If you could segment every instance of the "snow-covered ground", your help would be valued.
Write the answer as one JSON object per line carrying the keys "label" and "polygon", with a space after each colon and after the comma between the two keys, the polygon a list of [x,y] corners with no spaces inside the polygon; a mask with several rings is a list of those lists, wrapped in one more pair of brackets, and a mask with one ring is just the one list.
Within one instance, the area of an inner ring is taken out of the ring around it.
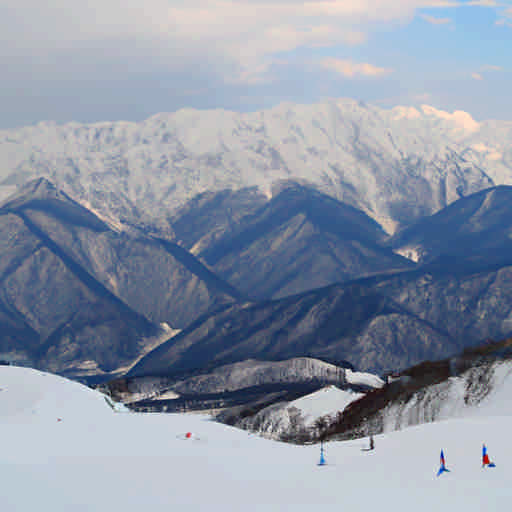
{"label": "snow-covered ground", "polygon": [[[327,510],[431,511],[440,509],[455,511],[507,510],[512,496],[511,480],[512,445],[509,441],[512,417],[506,414],[510,393],[497,393],[492,407],[481,407],[481,415],[414,427],[376,437],[376,451],[362,452],[363,440],[326,444],[327,466],[318,467],[319,446],[298,446],[269,441],[211,421],[207,417],[195,415],[114,413],[100,394],[61,378],[22,368],[0,367],[0,479],[2,512],[47,511],[55,512],[152,511],[192,510],[203,511],[292,511]],[[497,468],[483,470],[480,465],[481,443],[485,441]],[[436,479],[440,448],[444,450],[450,472]],[[192,432],[192,439],[185,439],[185,432]]]}
{"label": "snow-covered ground", "polygon": [[253,416],[241,419],[236,425],[252,432],[275,439],[286,437],[291,438],[296,435],[299,429],[306,430],[313,428],[317,420],[322,417],[331,420],[350,403],[364,395],[348,390],[340,390],[335,386],[331,385],[292,401],[274,404],[263,409]]}
{"label": "snow-covered ground", "polygon": [[317,418],[327,415],[333,414],[344,409],[349,403],[362,396],[362,394],[349,391],[341,390],[334,386],[328,386],[314,393],[305,396],[291,402],[289,406],[295,406],[301,411],[305,420],[306,426],[312,425]]}
{"label": "snow-covered ground", "polygon": [[512,415],[512,401],[507,398],[512,396],[512,361],[506,360],[492,363],[477,365],[458,376],[420,390],[410,395],[407,401],[402,400],[396,401],[383,408],[380,412],[384,433],[405,428],[409,426],[459,417],[477,417],[485,415]]}
{"label": "snow-covered ground", "polygon": [[367,386],[371,388],[380,388],[384,386],[384,381],[378,376],[374,374],[363,372],[355,372],[349,369],[345,369],[345,378],[349,384]]}

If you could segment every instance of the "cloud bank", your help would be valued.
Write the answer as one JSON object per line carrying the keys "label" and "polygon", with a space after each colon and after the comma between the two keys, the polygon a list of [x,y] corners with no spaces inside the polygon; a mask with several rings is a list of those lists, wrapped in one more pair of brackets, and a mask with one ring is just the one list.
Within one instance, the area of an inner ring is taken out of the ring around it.
{"label": "cloud bank", "polygon": [[388,74],[392,72],[391,69],[380,67],[367,63],[359,63],[347,60],[332,58],[326,58],[321,60],[321,66],[338,74],[348,78],[353,78],[357,76],[376,77]]}
{"label": "cloud bank", "polygon": [[[283,0],[125,0],[121,3],[117,0],[90,0],[86,2],[75,0],[3,0],[0,10],[0,31],[4,44],[0,45],[0,56],[29,55],[41,59],[64,52],[85,52],[101,48],[113,57],[145,55],[153,58],[155,67],[178,71],[191,58],[200,61],[213,60],[231,75],[238,67],[239,78],[246,76],[253,80],[256,67],[265,72],[264,61],[277,55],[303,48],[334,47],[338,45],[356,45],[364,43],[368,33],[378,24],[408,22],[418,10],[428,8],[442,8],[465,3],[436,0],[313,0],[305,1]],[[422,19],[435,24],[449,23],[449,18],[438,18],[425,14]],[[487,0],[467,3],[473,5],[495,5]]]}
{"label": "cloud bank", "polygon": [[[278,97],[278,92],[267,88],[277,79],[288,81],[289,66],[305,77],[319,70],[336,74],[342,81],[365,77],[377,80],[391,74],[388,61],[356,51],[371,44],[372,35],[380,31],[405,26],[419,16],[429,24],[442,25],[453,22],[443,14],[448,9],[463,7],[483,7],[496,10],[507,24],[512,11],[509,7],[491,0],[457,1],[443,0],[124,0],[0,0],[0,65],[4,73],[0,85],[0,110],[13,116],[24,112],[25,117],[52,117],[45,113],[60,108],[63,117],[70,106],[83,102],[83,112],[107,108],[105,116],[111,117],[135,111],[145,102],[139,113],[166,108],[171,109],[190,103],[190,98],[201,96],[202,102],[193,105],[203,107],[222,105],[222,95],[237,93],[241,99],[250,88],[256,88],[261,97]],[[119,111],[107,110],[113,104]],[[331,55],[344,55],[341,60]],[[308,55],[301,60],[301,52]]]}

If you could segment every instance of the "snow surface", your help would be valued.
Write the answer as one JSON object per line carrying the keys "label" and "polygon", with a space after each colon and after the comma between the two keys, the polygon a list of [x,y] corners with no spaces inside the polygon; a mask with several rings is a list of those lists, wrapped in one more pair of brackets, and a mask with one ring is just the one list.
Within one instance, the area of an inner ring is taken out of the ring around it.
{"label": "snow surface", "polygon": [[314,424],[315,420],[322,416],[335,414],[339,411],[342,411],[351,402],[363,396],[364,394],[341,390],[334,386],[328,386],[308,395],[304,396],[289,403],[288,407],[293,406],[300,410],[306,426],[310,426]]}
{"label": "snow surface", "polygon": [[335,386],[331,385],[297,399],[290,402],[278,403],[266,407],[253,416],[241,419],[236,425],[245,429],[273,439],[279,439],[283,436],[292,436],[298,428],[311,429],[319,418],[328,416],[333,420],[339,411],[344,410],[349,403],[363,396],[363,394],[339,389]]}
{"label": "snow surface", "polygon": [[355,372],[349,369],[345,369],[345,377],[348,383],[355,385],[362,385],[367,386],[373,388],[380,388],[384,386],[384,382],[381,378],[374,374],[362,372]]}
{"label": "snow surface", "polygon": [[451,377],[447,380],[420,390],[412,394],[406,402],[393,403],[387,406],[381,411],[384,433],[402,429],[410,426],[453,418],[470,417],[489,415],[512,415],[512,402],[509,398],[512,394],[512,361],[500,361],[471,368],[459,376]]}
{"label": "snow surface", "polygon": [[[115,414],[100,394],[61,378],[27,369],[0,367],[0,479],[2,490],[1,512],[47,511],[58,512],[83,511],[220,511],[295,511],[326,510],[430,511],[439,509],[455,511],[507,510],[512,496],[509,467],[512,461],[512,445],[509,441],[512,417],[504,414],[510,395],[504,394],[493,405],[498,415],[450,420],[375,437],[376,450],[362,453],[363,440],[329,443],[325,447],[326,466],[318,467],[319,447],[289,445],[263,439],[211,421],[205,416],[177,414]],[[481,442],[486,442],[491,459],[498,465],[495,469],[480,469]],[[441,447],[451,472],[436,478]],[[184,432],[194,433],[192,440],[184,440]]]}

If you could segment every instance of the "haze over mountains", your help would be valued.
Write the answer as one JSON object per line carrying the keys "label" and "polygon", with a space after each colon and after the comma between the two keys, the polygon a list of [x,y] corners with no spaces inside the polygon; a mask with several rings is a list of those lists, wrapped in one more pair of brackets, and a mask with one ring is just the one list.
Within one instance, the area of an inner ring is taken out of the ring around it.
{"label": "haze over mountains", "polygon": [[421,109],[402,107],[387,110],[343,98],[314,105],[282,104],[270,110],[246,114],[218,110],[202,111],[187,109],[171,114],[159,114],[139,123],[118,122],[87,125],[72,123],[60,126],[50,123],[0,132],[0,192],[5,198],[14,186],[43,175],[74,197],[100,212],[131,222],[157,222],[162,230],[167,228],[165,217],[198,193],[255,186],[267,194],[277,180],[302,179],[314,184],[322,191],[367,213],[390,232],[421,217],[435,212],[459,198],[495,185],[512,183],[512,123],[493,121],[477,122],[464,112],[447,113],[424,105]]}

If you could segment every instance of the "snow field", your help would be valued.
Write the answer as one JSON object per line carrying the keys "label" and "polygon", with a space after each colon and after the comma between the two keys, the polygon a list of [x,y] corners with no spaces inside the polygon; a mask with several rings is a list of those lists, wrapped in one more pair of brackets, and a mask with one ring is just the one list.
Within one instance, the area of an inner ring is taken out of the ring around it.
{"label": "snow field", "polygon": [[294,407],[300,410],[302,416],[304,421],[304,425],[308,427],[313,425],[318,418],[325,416],[335,416],[338,411],[342,411],[351,402],[363,396],[363,394],[350,391],[341,390],[334,386],[328,386],[308,395],[304,396],[289,403],[285,408]]}
{"label": "snow field", "polygon": [[[324,448],[328,466],[318,467],[319,447],[289,445],[267,440],[211,421],[205,416],[177,414],[137,414],[113,412],[100,394],[65,379],[27,369],[8,367],[0,369],[0,485],[2,489],[2,512],[47,511],[58,512],[167,510],[250,511],[368,510],[391,511],[430,511],[440,508],[459,511],[505,510],[512,496],[509,467],[512,463],[512,445],[508,442],[512,416],[480,417],[452,420],[416,427],[375,437],[375,452],[361,452],[368,440],[327,443]],[[495,469],[482,470],[480,466],[481,444],[487,443],[490,457],[498,464]],[[441,447],[445,453],[449,473],[436,478]],[[189,430],[197,439],[185,440],[177,438]]]}

